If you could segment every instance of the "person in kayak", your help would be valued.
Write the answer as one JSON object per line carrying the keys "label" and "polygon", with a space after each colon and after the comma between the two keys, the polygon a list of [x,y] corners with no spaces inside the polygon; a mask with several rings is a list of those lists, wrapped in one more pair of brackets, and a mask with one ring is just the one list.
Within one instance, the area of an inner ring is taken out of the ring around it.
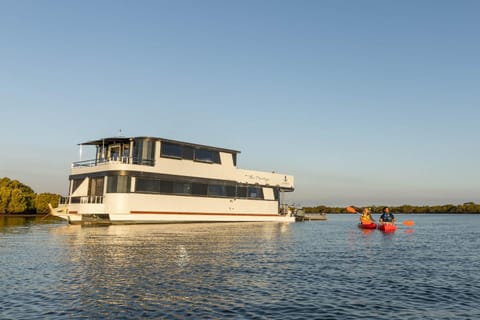
{"label": "person in kayak", "polygon": [[384,207],[382,211],[383,212],[379,219],[380,224],[395,224],[395,219],[394,215],[390,212],[389,207]]}
{"label": "person in kayak", "polygon": [[364,208],[360,217],[360,222],[363,224],[369,224],[374,223],[374,221],[368,208]]}

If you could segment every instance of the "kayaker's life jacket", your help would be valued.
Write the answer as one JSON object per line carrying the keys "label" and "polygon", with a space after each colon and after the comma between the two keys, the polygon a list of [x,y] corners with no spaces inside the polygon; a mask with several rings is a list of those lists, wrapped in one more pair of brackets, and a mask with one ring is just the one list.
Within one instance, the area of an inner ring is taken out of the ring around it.
{"label": "kayaker's life jacket", "polygon": [[381,218],[382,221],[387,222],[392,222],[394,218],[392,213],[383,213],[380,218]]}
{"label": "kayaker's life jacket", "polygon": [[370,224],[372,221],[370,216],[368,215],[362,215],[360,218],[362,224]]}

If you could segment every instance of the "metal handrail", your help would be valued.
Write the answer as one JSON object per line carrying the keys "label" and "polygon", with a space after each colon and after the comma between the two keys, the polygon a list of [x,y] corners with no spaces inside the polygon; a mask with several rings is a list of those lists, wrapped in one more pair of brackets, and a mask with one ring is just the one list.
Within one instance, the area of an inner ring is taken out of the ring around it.
{"label": "metal handrail", "polygon": [[103,203],[103,196],[87,196],[85,197],[81,197],[80,202],[81,203],[86,203],[91,204],[91,203],[95,204],[99,204]]}
{"label": "metal handrail", "polygon": [[111,163],[134,164],[138,165],[142,165],[153,166],[155,161],[152,159],[139,159],[131,157],[121,156],[123,157],[114,157],[102,159],[95,159],[73,162],[71,167],[92,167],[105,164]]}
{"label": "metal handrail", "polygon": [[102,204],[103,202],[103,196],[79,196],[77,197],[66,197],[61,199],[60,204]]}

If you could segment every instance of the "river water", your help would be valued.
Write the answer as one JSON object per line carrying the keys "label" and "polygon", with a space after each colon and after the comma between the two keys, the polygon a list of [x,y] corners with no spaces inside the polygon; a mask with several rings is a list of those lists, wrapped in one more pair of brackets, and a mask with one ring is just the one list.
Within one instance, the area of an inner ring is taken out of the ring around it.
{"label": "river water", "polygon": [[[395,233],[384,234],[377,230],[369,231],[356,228],[358,215],[329,215],[327,221],[284,224],[268,223],[142,225],[91,227],[72,226],[60,221],[44,219],[0,218],[0,319],[130,319],[134,318],[177,319],[450,319],[480,319],[480,215],[396,215],[400,225]],[[400,223],[406,219],[415,221],[415,227],[406,227]]]}

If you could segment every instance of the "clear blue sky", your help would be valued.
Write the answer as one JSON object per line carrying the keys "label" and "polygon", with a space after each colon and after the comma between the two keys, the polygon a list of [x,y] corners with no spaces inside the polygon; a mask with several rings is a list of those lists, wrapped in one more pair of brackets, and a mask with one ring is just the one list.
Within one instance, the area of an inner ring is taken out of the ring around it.
{"label": "clear blue sky", "polygon": [[469,201],[480,202],[480,39],[480,1],[341,1],[180,1],[30,1],[0,0],[0,130],[1,136],[0,175],[20,180],[37,191],[66,194],[70,163],[79,159],[77,142],[117,135],[120,128],[125,136],[156,136],[241,150],[239,167],[294,174],[297,190],[287,199],[299,205],[457,204]]}

